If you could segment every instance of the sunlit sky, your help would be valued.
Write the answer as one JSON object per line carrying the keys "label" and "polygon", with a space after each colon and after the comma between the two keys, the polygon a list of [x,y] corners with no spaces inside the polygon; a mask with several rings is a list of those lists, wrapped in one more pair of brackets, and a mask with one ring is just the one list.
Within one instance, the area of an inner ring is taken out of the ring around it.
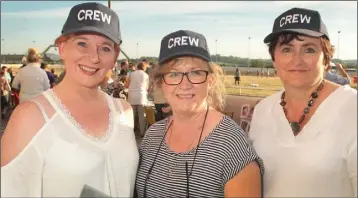
{"label": "sunlit sky", "polygon": [[[216,54],[255,58],[269,58],[267,47],[263,42],[264,37],[271,32],[274,19],[283,12],[293,7],[300,7],[318,10],[321,14],[322,18],[328,29],[333,45],[338,45],[339,38],[339,58],[346,59],[357,59],[357,1],[351,1],[301,1],[297,2],[291,1],[251,1],[230,1],[226,2],[220,1],[199,2],[191,1],[174,2],[164,1],[111,1],[111,7],[119,15],[123,40],[122,49],[132,58],[139,56],[158,56],[161,38],[169,33],[181,29],[192,30],[203,34],[207,39],[211,54]],[[42,51],[58,37],[71,7],[82,1],[1,1],[1,53],[24,53],[30,47],[35,47]],[[107,5],[107,1],[100,2]]]}

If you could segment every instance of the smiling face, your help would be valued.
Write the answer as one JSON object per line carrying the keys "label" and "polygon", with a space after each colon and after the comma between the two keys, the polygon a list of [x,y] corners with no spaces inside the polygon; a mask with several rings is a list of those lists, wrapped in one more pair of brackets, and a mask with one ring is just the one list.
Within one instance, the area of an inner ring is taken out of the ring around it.
{"label": "smiling face", "polygon": [[[206,108],[209,90],[213,83],[213,77],[209,71],[208,63],[200,59],[191,57],[182,57],[171,61],[164,65],[164,79],[161,84],[161,86],[164,96],[171,107],[173,112],[186,114],[187,113],[200,111]],[[184,76],[181,82],[180,82],[181,76],[180,72],[188,72],[189,77],[192,82],[188,80],[187,76]],[[178,85],[167,85],[169,84],[176,84]],[[209,73],[207,76],[206,72]],[[177,84],[179,82],[181,84]]]}
{"label": "smiling face", "polygon": [[275,48],[274,53],[274,57],[275,61],[273,63],[277,71],[278,75],[285,86],[297,87],[310,87],[316,83],[321,79],[323,79],[324,69],[324,55],[320,38],[316,38],[304,36],[299,36],[288,43],[282,43],[282,36],[279,40]]}
{"label": "smiling face", "polygon": [[59,53],[65,64],[66,72],[66,77],[75,83],[88,88],[97,88],[98,86],[103,80],[109,70],[112,70],[119,54],[119,49],[116,47],[114,42],[107,38],[103,36],[95,34],[85,33],[87,34],[74,35],[70,36],[66,40],[58,42]]}

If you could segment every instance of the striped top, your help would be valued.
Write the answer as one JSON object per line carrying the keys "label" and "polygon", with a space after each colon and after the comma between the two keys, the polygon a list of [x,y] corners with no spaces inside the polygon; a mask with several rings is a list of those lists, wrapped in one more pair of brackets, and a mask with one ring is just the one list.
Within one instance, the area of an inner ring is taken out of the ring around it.
{"label": "striped top", "polygon": [[[226,183],[248,164],[254,160],[258,162],[261,168],[261,172],[263,175],[263,165],[261,160],[246,139],[243,131],[230,117],[225,116],[214,129],[200,144],[191,176],[189,176],[189,193],[190,197],[194,196],[217,197],[224,197],[224,188]],[[146,182],[146,197],[185,197],[187,194],[187,187],[186,162],[188,162],[188,172],[190,173],[195,153],[195,148],[187,152],[177,153],[170,150],[165,140],[163,142],[161,146],[151,173],[147,179],[149,170],[152,165],[162,139],[165,134],[165,130],[168,125],[169,117],[153,125],[148,129],[140,147],[140,166],[137,174],[136,185],[136,192],[138,197],[143,197],[144,193],[144,187]]]}

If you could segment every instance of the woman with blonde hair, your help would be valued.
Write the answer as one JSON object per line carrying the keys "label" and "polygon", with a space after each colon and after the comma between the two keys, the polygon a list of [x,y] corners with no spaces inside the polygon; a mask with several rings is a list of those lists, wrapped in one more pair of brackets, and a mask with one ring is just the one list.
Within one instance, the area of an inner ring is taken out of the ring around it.
{"label": "woman with blonde hair", "polygon": [[45,91],[50,88],[50,83],[46,72],[42,69],[40,67],[41,58],[36,49],[29,47],[26,59],[27,61],[26,67],[20,68],[17,74],[13,80],[12,84],[12,88],[14,88],[15,92],[19,92],[19,98],[21,103],[25,101],[30,100],[40,95]]}
{"label": "woman with blonde hair", "polygon": [[[205,37],[198,33],[186,30],[180,30],[167,35],[162,39],[159,58],[160,68],[154,71],[154,79],[158,86],[162,89],[164,96],[171,107],[173,115],[156,123],[149,128],[140,146],[140,165],[137,176],[136,185],[136,190],[138,197],[259,197],[261,193],[261,174],[263,174],[263,166],[261,161],[246,139],[243,130],[229,117],[222,114],[219,110],[223,110],[224,102],[224,85],[220,78],[223,73],[219,66],[211,62],[210,56]],[[180,39],[179,44],[175,41]]]}
{"label": "woman with blonde hair", "polygon": [[[61,82],[52,89],[46,91],[41,95],[18,106],[13,113],[1,141],[1,197],[78,197],[85,194],[91,197],[95,197],[95,195],[117,197],[131,197],[133,194],[139,156],[133,130],[133,114],[130,105],[125,101],[112,98],[98,88],[109,70],[112,70],[119,55],[121,39],[118,16],[114,11],[100,3],[81,3],[72,8],[62,30],[62,34],[55,41],[58,47],[60,56],[64,63],[66,74]],[[96,21],[96,17],[86,18],[87,14],[83,10],[92,11],[103,16],[102,20]]]}

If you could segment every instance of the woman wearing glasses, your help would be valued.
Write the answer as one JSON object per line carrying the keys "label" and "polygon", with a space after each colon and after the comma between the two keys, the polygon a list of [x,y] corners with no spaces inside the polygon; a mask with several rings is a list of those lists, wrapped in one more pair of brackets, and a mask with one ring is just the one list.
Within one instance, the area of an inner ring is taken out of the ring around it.
{"label": "woman wearing glasses", "polygon": [[140,147],[140,167],[137,175],[136,190],[138,197],[233,197],[259,197],[261,193],[261,175],[263,171],[262,162],[248,143],[241,128],[232,120],[219,112],[223,107],[223,85],[221,81],[222,69],[211,62],[205,38],[203,35],[190,31],[179,30],[168,35],[162,39],[159,59],[159,68],[155,70],[154,79],[157,84],[162,90],[165,97],[172,109],[173,115],[153,125],[148,129]]}

